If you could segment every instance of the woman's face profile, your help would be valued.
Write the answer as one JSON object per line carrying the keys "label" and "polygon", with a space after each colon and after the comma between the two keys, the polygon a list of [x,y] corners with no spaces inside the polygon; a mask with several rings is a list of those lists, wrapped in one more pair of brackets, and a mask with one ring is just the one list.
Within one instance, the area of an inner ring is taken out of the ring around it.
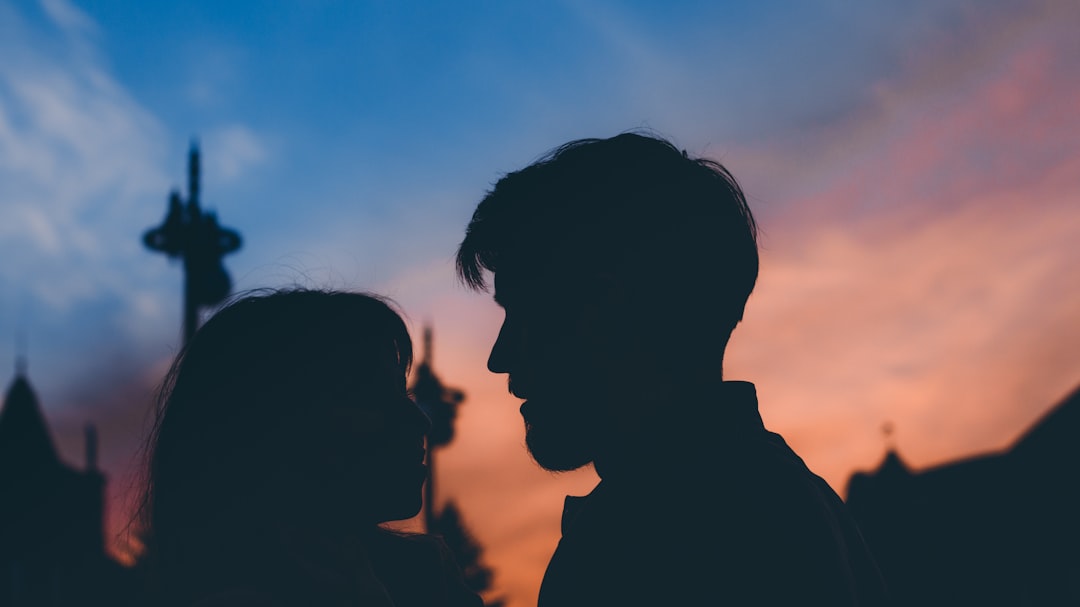
{"label": "woman's face profile", "polygon": [[342,515],[362,518],[366,522],[383,522],[410,518],[418,513],[422,504],[422,486],[428,475],[425,460],[425,437],[431,423],[406,392],[404,372],[394,360],[376,369],[361,369],[352,377],[346,378],[339,394],[315,409],[323,413],[317,421],[317,430],[311,441],[314,477],[322,481],[324,497],[336,503],[325,504]]}

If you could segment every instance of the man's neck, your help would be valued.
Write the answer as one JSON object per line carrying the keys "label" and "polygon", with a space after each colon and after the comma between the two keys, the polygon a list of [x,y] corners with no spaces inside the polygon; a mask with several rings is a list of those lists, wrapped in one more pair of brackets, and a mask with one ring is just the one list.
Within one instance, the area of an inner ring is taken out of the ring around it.
{"label": "man's neck", "polygon": [[636,399],[633,403],[621,403],[593,462],[594,468],[601,479],[634,474],[644,468],[689,464],[685,458],[702,446],[720,438],[728,430],[741,434],[756,431],[760,426],[753,385],[745,382],[723,382],[719,380],[707,387],[673,390],[665,395],[654,394],[649,398]]}

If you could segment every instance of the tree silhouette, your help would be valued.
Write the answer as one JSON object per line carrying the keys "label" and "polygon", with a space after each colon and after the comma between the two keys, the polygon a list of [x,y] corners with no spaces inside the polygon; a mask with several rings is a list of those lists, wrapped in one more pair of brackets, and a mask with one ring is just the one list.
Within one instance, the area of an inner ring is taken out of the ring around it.
{"label": "tree silhouette", "polygon": [[[428,531],[441,536],[461,568],[467,587],[481,595],[490,589],[494,577],[492,569],[485,565],[482,560],[483,549],[472,536],[466,527],[456,504],[450,499],[434,518],[434,528]],[[506,603],[501,597],[484,602],[489,607],[501,607]]]}
{"label": "tree silhouette", "polygon": [[[442,537],[462,570],[468,587],[480,595],[492,588],[493,571],[481,562],[482,549],[465,527],[458,508],[451,500],[440,509],[437,504],[435,490],[435,461],[434,452],[453,441],[457,409],[466,397],[461,390],[445,386],[433,371],[432,332],[429,326],[423,331],[424,356],[416,370],[411,389],[417,403],[428,415],[432,423],[427,439],[427,459],[429,474],[424,501],[424,521],[428,532]],[[486,604],[490,607],[500,607],[505,603],[500,597]]]}

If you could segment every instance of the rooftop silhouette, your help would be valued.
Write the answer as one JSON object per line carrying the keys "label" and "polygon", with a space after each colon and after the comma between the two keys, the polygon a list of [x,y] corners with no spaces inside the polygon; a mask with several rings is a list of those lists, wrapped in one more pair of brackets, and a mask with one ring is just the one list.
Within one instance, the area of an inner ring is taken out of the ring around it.
{"label": "rooftop silhouette", "polygon": [[0,410],[0,501],[0,572],[0,605],[122,605],[130,591],[131,581],[127,571],[107,554],[104,544],[105,477],[96,467],[96,433],[91,425],[86,428],[86,461],[83,469],[70,466],[59,459],[41,405],[26,373],[25,363],[20,363]]}
{"label": "rooftop silhouette", "polygon": [[1063,605],[1080,603],[1080,555],[1075,548],[1080,542],[1080,452],[1076,448],[1076,436],[1080,435],[1080,386],[1052,408],[1010,446],[1002,451],[980,454],[921,470],[910,468],[895,449],[889,449],[877,470],[853,474],[847,487],[847,501],[895,594],[909,605]]}

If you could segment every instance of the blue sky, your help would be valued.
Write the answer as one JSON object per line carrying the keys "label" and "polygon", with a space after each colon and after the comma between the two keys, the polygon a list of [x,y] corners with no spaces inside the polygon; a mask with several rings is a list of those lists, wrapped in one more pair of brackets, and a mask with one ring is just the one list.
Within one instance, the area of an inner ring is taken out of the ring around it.
{"label": "blue sky", "polygon": [[[414,324],[435,323],[441,372],[471,395],[442,470],[470,515],[516,606],[527,604],[556,534],[561,495],[589,488],[589,473],[553,478],[535,471],[521,447],[520,422],[502,379],[484,373],[483,361],[500,319],[493,304],[456,286],[450,259],[475,204],[494,180],[567,140],[649,127],[690,152],[721,160],[741,179],[764,230],[762,277],[729,353],[728,372],[758,382],[765,416],[838,491],[853,468],[874,466],[884,450],[879,427],[890,420],[904,456],[919,466],[1005,446],[1078,381],[1080,229],[1080,120],[1077,116],[1080,8],[1072,1],[750,2],[161,2],[0,0],[0,369],[14,369],[16,341],[25,335],[31,375],[65,457],[78,463],[82,422],[98,423],[117,522],[134,481],[133,466],[152,391],[179,342],[181,269],[140,245],[142,231],[161,222],[169,189],[184,186],[189,141],[200,140],[204,163],[203,202],[246,239],[225,262],[238,289],[295,284],[376,290],[398,299]],[[510,496],[529,496],[508,510]]]}
{"label": "blue sky", "polygon": [[[26,332],[36,374],[60,366],[58,377],[71,377],[83,363],[71,341],[128,351],[171,340],[167,321],[178,316],[179,268],[163,273],[164,261],[140,249],[138,233],[160,220],[168,189],[183,185],[188,141],[196,136],[204,147],[204,203],[247,236],[245,248],[227,262],[241,288],[295,279],[370,284],[432,257],[450,255],[466,219],[474,200],[491,181],[569,138],[610,135],[634,127],[653,127],[691,150],[723,154],[731,146],[820,123],[858,109],[861,83],[895,67],[903,50],[880,43],[865,53],[865,38],[893,29],[898,15],[913,23],[918,10],[849,14],[837,3],[794,11],[762,5],[733,11],[712,2],[665,7],[596,3],[475,5],[333,2],[293,3],[191,3],[51,2],[4,4],[5,105],[12,157],[40,163],[29,179],[14,162],[6,172],[5,203],[17,199],[49,218],[19,217],[35,227],[36,240],[18,254],[33,259],[5,277],[5,332]],[[109,314],[120,327],[103,328]]]}

